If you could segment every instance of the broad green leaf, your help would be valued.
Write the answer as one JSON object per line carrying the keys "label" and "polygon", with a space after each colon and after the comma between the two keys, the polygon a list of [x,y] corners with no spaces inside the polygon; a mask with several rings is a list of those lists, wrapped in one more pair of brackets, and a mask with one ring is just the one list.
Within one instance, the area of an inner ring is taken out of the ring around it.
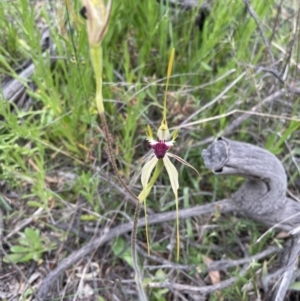
{"label": "broad green leaf", "polygon": [[31,253],[24,255],[25,254],[21,254],[15,253],[17,254],[12,254],[8,255],[8,259],[7,257],[4,258],[4,262],[9,263],[12,261],[12,262],[17,263],[21,263],[26,262],[32,260],[32,258],[33,258]]}
{"label": "broad green leaf", "polygon": [[25,254],[30,252],[31,251],[29,247],[23,246],[12,246],[10,249],[11,252],[16,253],[23,253]]}

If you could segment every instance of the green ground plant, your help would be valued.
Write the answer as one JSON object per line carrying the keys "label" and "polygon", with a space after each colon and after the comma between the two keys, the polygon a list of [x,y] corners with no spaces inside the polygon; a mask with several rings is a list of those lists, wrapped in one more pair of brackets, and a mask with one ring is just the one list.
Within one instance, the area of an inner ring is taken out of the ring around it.
{"label": "green ground plant", "polygon": [[[139,181],[143,159],[149,149],[145,141],[147,125],[158,129],[161,122],[165,95],[169,126],[179,126],[180,134],[171,150],[200,171],[200,179],[190,175],[192,171],[175,164],[179,174],[180,186],[178,193],[179,208],[187,208],[228,197],[242,182],[241,178],[215,178],[204,166],[200,155],[205,138],[218,135],[241,114],[229,115],[232,110],[250,110],[272,92],[272,85],[264,82],[265,74],[257,72],[257,66],[271,66],[271,60],[254,21],[247,13],[243,1],[214,1],[201,32],[195,25],[198,9],[183,12],[164,1],[140,1],[124,0],[112,6],[109,27],[103,41],[103,103],[106,121],[112,138],[111,145],[121,179],[129,185],[133,194],[138,195],[143,188]],[[43,213],[33,219],[34,229],[39,229],[39,241],[50,228],[60,238],[59,231],[70,233],[70,228],[58,230],[55,226],[67,223],[86,233],[87,238],[73,233],[67,245],[76,251],[95,235],[87,231],[90,227],[104,229],[127,222],[124,212],[133,217],[133,207],[124,195],[113,173],[106,148],[107,141],[95,103],[96,84],[90,62],[89,41],[84,20],[80,15],[81,1],[58,1],[56,6],[37,6],[28,0],[14,0],[8,5],[7,1],[0,2],[0,30],[3,40],[0,44],[0,69],[1,79],[8,77],[19,79],[18,71],[26,58],[33,62],[35,72],[30,80],[21,79],[27,91],[26,101],[31,103],[28,107],[17,101],[8,101],[0,91],[0,179],[3,189],[0,205],[6,214],[4,220],[4,238],[24,219],[31,218],[36,209]],[[180,222],[179,230],[181,238],[179,264],[203,266],[203,255],[218,261],[224,254],[235,260],[243,255],[239,246],[243,244],[258,252],[276,240],[273,236],[256,245],[256,240],[264,230],[254,222],[216,215],[205,219],[191,218]],[[295,167],[295,157],[299,156],[299,122],[282,118],[299,116],[299,96],[290,103],[287,96],[275,105],[261,108],[261,114],[247,120],[230,134],[232,138],[266,147],[283,161],[289,175],[289,189],[297,194],[299,173]],[[134,279],[129,258],[130,238],[125,236],[118,239],[91,256],[90,260],[103,264],[103,272],[99,272],[99,299],[107,300],[112,290],[105,281],[110,265],[120,280],[120,294],[128,284],[125,280]],[[284,59],[293,35],[293,16],[276,25],[278,0],[253,0],[251,4],[271,42],[273,53],[276,59]],[[176,225],[172,223],[149,227],[151,253],[166,259],[176,258]],[[176,209],[167,174],[162,172],[147,199],[148,214]],[[240,288],[255,278],[255,274],[263,265],[259,261],[246,275],[228,289],[211,295],[211,300],[248,300],[249,295]],[[144,281],[158,281],[170,275],[179,282],[188,283],[192,277],[207,277],[204,270],[180,271],[176,275],[166,268],[155,270],[144,268]],[[57,245],[53,252],[41,242],[39,256],[51,260],[68,256],[72,251]],[[49,27],[56,54],[44,53],[40,43],[42,23]],[[174,294],[168,288],[147,291],[150,301],[174,300]],[[295,43],[289,74],[291,80],[297,78],[299,45]],[[166,75],[170,53],[175,47],[175,60],[168,90],[165,94]],[[19,236],[13,235],[2,242],[3,250],[10,255],[15,252],[9,246],[19,246]],[[145,229],[137,229],[138,249],[146,250]],[[158,264],[154,259],[142,255],[141,266]],[[283,3],[282,10],[288,15],[290,11]],[[232,269],[227,272],[235,276],[238,269]],[[38,257],[24,259],[25,264]],[[272,266],[275,259],[271,258],[267,265]],[[286,109],[281,103],[289,104]],[[21,266],[21,259],[15,263]],[[127,298],[134,300],[134,294]],[[292,7],[296,12],[296,3]]]}
{"label": "green ground plant", "polygon": [[53,243],[46,239],[40,236],[40,231],[37,229],[25,228],[24,232],[18,240],[18,245],[12,246],[10,248],[11,253],[6,257],[4,258],[4,262],[9,263],[11,262],[18,263],[30,262],[32,260],[39,262],[41,259],[44,252],[50,251],[58,247]]}

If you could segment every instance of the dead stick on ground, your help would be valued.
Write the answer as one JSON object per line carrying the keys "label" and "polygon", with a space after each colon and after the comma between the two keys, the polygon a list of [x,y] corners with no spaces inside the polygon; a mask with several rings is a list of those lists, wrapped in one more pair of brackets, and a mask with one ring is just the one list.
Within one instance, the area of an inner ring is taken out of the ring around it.
{"label": "dead stick on ground", "polygon": [[[236,267],[241,265],[248,264],[251,262],[260,260],[272,254],[277,253],[282,251],[284,249],[274,246],[272,246],[255,255],[236,260],[224,260],[214,261],[207,265],[206,271],[217,271],[222,270],[224,271],[230,268]],[[172,262],[163,258],[156,256],[152,255],[148,255],[145,251],[138,247],[138,251],[144,256],[142,257],[148,258],[154,261],[161,263],[161,265],[155,265],[145,266],[144,269],[151,270],[163,268],[169,268],[181,270],[185,270],[189,271],[195,269],[199,265],[193,264],[185,265]]]}
{"label": "dead stick on ground", "polygon": [[[212,285],[200,287],[175,283],[168,282],[168,281],[162,283],[152,282],[154,283],[149,283],[149,287],[152,288],[170,288],[175,289],[179,291],[196,292],[205,295],[209,294],[221,289],[228,287],[238,280],[238,277],[230,277],[232,278],[223,281],[219,283]],[[248,265],[241,270],[239,274],[241,278],[245,273],[246,273]]]}
{"label": "dead stick on ground", "polygon": [[[42,301],[47,300],[47,295],[53,284],[66,269],[82,260],[86,256],[105,243],[116,237],[117,237],[132,230],[132,223],[127,223],[111,229],[104,229],[101,236],[92,240],[80,249],[71,254],[66,258],[53,270],[49,274],[43,281],[38,290],[38,298]],[[225,200],[201,206],[185,209],[179,211],[179,218],[185,218],[207,214],[211,214],[217,211],[224,213],[234,212],[236,208],[229,199],[225,199]],[[176,216],[176,210],[171,212],[156,214],[148,217],[148,225],[157,224],[168,221],[175,220]],[[142,227],[146,224],[144,218],[138,222],[138,227]]]}

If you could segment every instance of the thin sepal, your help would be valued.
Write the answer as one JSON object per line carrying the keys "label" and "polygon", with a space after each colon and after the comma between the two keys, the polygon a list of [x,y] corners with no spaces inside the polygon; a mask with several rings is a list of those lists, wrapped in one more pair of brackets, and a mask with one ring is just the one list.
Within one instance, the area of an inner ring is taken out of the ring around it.
{"label": "thin sepal", "polygon": [[175,141],[178,135],[178,129],[174,130],[174,131],[172,135],[172,141]]}
{"label": "thin sepal", "polygon": [[148,255],[150,255],[150,243],[148,231],[147,216],[146,210],[147,208],[146,203],[146,199],[150,192],[154,184],[162,170],[164,165],[162,160],[160,159],[159,159],[155,167],[156,167],[152,176],[149,182],[146,187],[147,188],[144,188],[138,197],[139,201],[144,203],[145,222],[145,226],[147,246]]}
{"label": "thin sepal", "polygon": [[167,155],[166,155],[163,160],[170,180],[173,191],[175,197],[176,211],[176,229],[177,235],[176,233],[177,239],[177,247],[176,258],[177,262],[179,260],[180,248],[180,237],[179,226],[179,222],[178,195],[179,182],[178,177],[178,172],[173,164],[170,160]]}
{"label": "thin sepal", "polygon": [[153,140],[153,133],[151,128],[148,124],[147,126],[147,130],[146,133],[148,141],[149,140]]}
{"label": "thin sepal", "polygon": [[200,176],[199,172],[190,164],[180,157],[172,153],[167,152],[169,153],[166,154],[170,157],[172,157],[179,161],[181,163],[193,169],[198,175],[199,176]]}

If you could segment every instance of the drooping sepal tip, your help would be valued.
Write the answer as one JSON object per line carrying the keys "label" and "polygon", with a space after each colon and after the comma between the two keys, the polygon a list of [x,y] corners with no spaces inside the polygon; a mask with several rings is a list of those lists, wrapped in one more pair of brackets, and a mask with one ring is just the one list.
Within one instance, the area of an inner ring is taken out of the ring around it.
{"label": "drooping sepal tip", "polygon": [[167,104],[166,106],[167,98],[167,93],[169,84],[169,80],[171,75],[173,64],[174,63],[175,49],[173,48],[171,52],[171,53],[168,65],[167,76],[167,80],[165,90],[164,100],[163,115],[163,120],[166,120],[167,110]]}
{"label": "drooping sepal tip", "polygon": [[153,135],[151,127],[148,125],[147,124],[147,129],[146,133],[148,140],[153,140]]}
{"label": "drooping sepal tip", "polygon": [[178,129],[175,129],[172,135],[172,141],[175,141],[178,135]]}

